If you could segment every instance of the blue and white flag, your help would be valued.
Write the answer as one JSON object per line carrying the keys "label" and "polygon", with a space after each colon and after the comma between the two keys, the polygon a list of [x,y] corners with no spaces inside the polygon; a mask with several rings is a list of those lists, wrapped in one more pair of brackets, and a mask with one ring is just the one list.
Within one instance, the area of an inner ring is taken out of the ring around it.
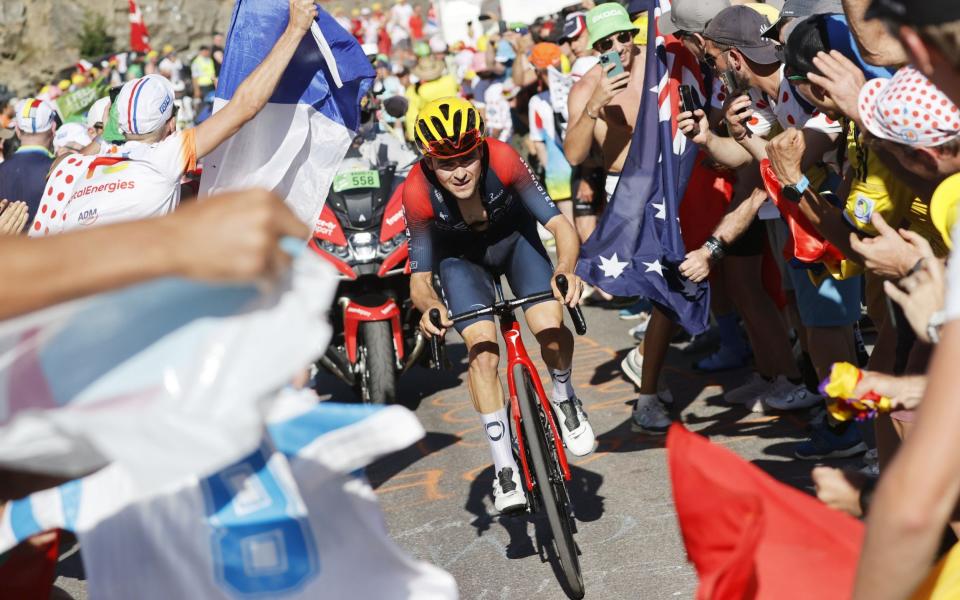
{"label": "blue and white flag", "polygon": [[253,451],[260,443],[267,412],[276,393],[322,353],[332,332],[326,316],[338,284],[334,271],[323,259],[304,251],[284,277],[269,287],[251,285],[216,285],[177,279],[164,279],[52,307],[0,324],[0,467],[67,477],[84,475],[109,464],[126,473],[133,497],[147,496],[190,475],[209,474]]}
{"label": "blue and white flag", "polygon": [[[301,220],[311,226],[316,222],[334,175],[359,125],[359,103],[372,84],[375,72],[355,38],[343,29],[329,14],[318,8],[319,14],[310,33],[304,37],[268,104],[256,117],[203,161],[201,194],[206,195],[230,189],[257,187],[272,190],[282,197]],[[289,11],[288,0],[237,0],[225,48],[225,54],[216,92],[215,111],[227,103],[243,81],[266,57],[287,26]]]}
{"label": "blue and white flag", "polygon": [[[678,44],[676,51],[667,49],[664,38],[657,35],[655,17],[648,20],[648,40],[656,40],[646,53],[644,92],[628,155],[617,188],[594,233],[582,247],[577,273],[586,281],[616,296],[642,296],[654,302],[690,333],[695,334],[706,329],[709,316],[709,285],[705,282],[696,284],[680,276],[679,267],[686,254],[680,231],[679,209],[698,149],[677,130],[675,117],[678,104],[678,86],[682,83],[697,83],[698,68],[689,53]],[[670,6],[665,0],[649,0],[651,13],[655,10],[658,16]]]}
{"label": "blue and white flag", "polygon": [[379,407],[317,403],[312,394],[290,391],[274,402],[268,420],[267,434],[253,452],[211,476],[190,479],[147,500],[131,501],[129,478],[112,466],[88,477],[10,503],[0,522],[0,554],[35,533],[59,527],[75,532],[80,542],[90,598],[125,600],[264,598],[303,599],[327,598],[450,600],[457,598],[457,584],[447,572],[409,557],[390,540],[374,492],[359,470],[384,454],[405,448],[422,437],[425,431],[411,412],[401,406]]}

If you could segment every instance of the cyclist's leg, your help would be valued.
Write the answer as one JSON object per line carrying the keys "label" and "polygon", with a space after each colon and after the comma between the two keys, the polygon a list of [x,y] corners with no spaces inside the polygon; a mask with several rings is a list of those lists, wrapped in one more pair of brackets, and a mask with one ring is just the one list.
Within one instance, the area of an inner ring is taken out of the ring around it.
{"label": "cyclist's leg", "polygon": [[[463,338],[468,351],[468,386],[474,406],[480,414],[485,436],[489,444],[494,464],[494,499],[497,510],[504,511],[522,508],[526,502],[520,483],[519,470],[514,458],[503,392],[498,373],[499,351],[496,326],[491,315],[456,324],[456,328]],[[439,272],[444,298],[450,310],[457,314],[494,303],[494,292],[490,275],[482,266],[462,258],[447,258],[440,261]]]}
{"label": "cyclist's leg", "polygon": [[[574,342],[572,332],[564,325],[562,304],[552,299],[524,306],[524,313],[528,325],[540,344],[542,356],[549,369],[553,386],[551,401],[560,415],[561,433],[570,452],[581,457],[594,449],[594,434],[572,386],[572,358]],[[520,297],[548,290],[554,269],[539,239],[528,234],[518,234],[508,239],[512,247],[509,254],[504,256],[501,265],[515,294]]]}

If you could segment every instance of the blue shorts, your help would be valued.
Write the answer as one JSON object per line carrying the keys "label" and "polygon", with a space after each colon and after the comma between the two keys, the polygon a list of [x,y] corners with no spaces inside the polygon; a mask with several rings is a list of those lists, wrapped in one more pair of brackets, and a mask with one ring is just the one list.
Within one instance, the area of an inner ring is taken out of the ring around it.
{"label": "blue shorts", "polygon": [[852,325],[860,319],[861,313],[862,276],[858,276],[836,281],[822,266],[818,269],[803,268],[787,263],[787,267],[797,299],[797,306],[802,324],[807,327],[832,327]]}
{"label": "blue shorts", "polygon": [[[482,249],[471,249],[468,255],[440,259],[438,272],[445,301],[453,316],[493,304],[496,299],[492,276],[505,275],[513,293],[517,298],[550,290],[553,267],[544,246],[535,232],[516,232]],[[457,323],[455,328],[461,333],[472,324],[483,320],[492,321],[494,317],[489,315]],[[524,310],[537,303],[523,304]]]}

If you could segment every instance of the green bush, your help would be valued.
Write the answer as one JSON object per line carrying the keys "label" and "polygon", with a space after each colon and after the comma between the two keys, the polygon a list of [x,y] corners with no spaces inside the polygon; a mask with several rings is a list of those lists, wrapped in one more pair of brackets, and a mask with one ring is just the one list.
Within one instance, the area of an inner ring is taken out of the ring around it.
{"label": "green bush", "polygon": [[86,59],[97,59],[115,51],[115,38],[108,34],[106,20],[103,15],[87,10],[85,14],[78,37],[78,45],[81,56]]}

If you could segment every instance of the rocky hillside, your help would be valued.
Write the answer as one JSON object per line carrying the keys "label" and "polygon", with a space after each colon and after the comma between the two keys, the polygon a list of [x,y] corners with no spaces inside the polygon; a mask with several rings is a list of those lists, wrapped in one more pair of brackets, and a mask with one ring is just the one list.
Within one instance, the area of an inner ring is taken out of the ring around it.
{"label": "rocky hillside", "polygon": [[[116,38],[118,50],[126,48],[129,39],[128,0],[0,0],[0,81],[16,93],[24,94],[36,90],[38,86],[51,80],[57,73],[75,63],[78,59],[77,36],[87,12],[102,14],[106,21],[109,34]],[[137,0],[151,35],[152,44],[156,47],[169,43],[180,49],[193,48],[209,42],[214,32],[224,32],[228,26],[234,0]]]}

